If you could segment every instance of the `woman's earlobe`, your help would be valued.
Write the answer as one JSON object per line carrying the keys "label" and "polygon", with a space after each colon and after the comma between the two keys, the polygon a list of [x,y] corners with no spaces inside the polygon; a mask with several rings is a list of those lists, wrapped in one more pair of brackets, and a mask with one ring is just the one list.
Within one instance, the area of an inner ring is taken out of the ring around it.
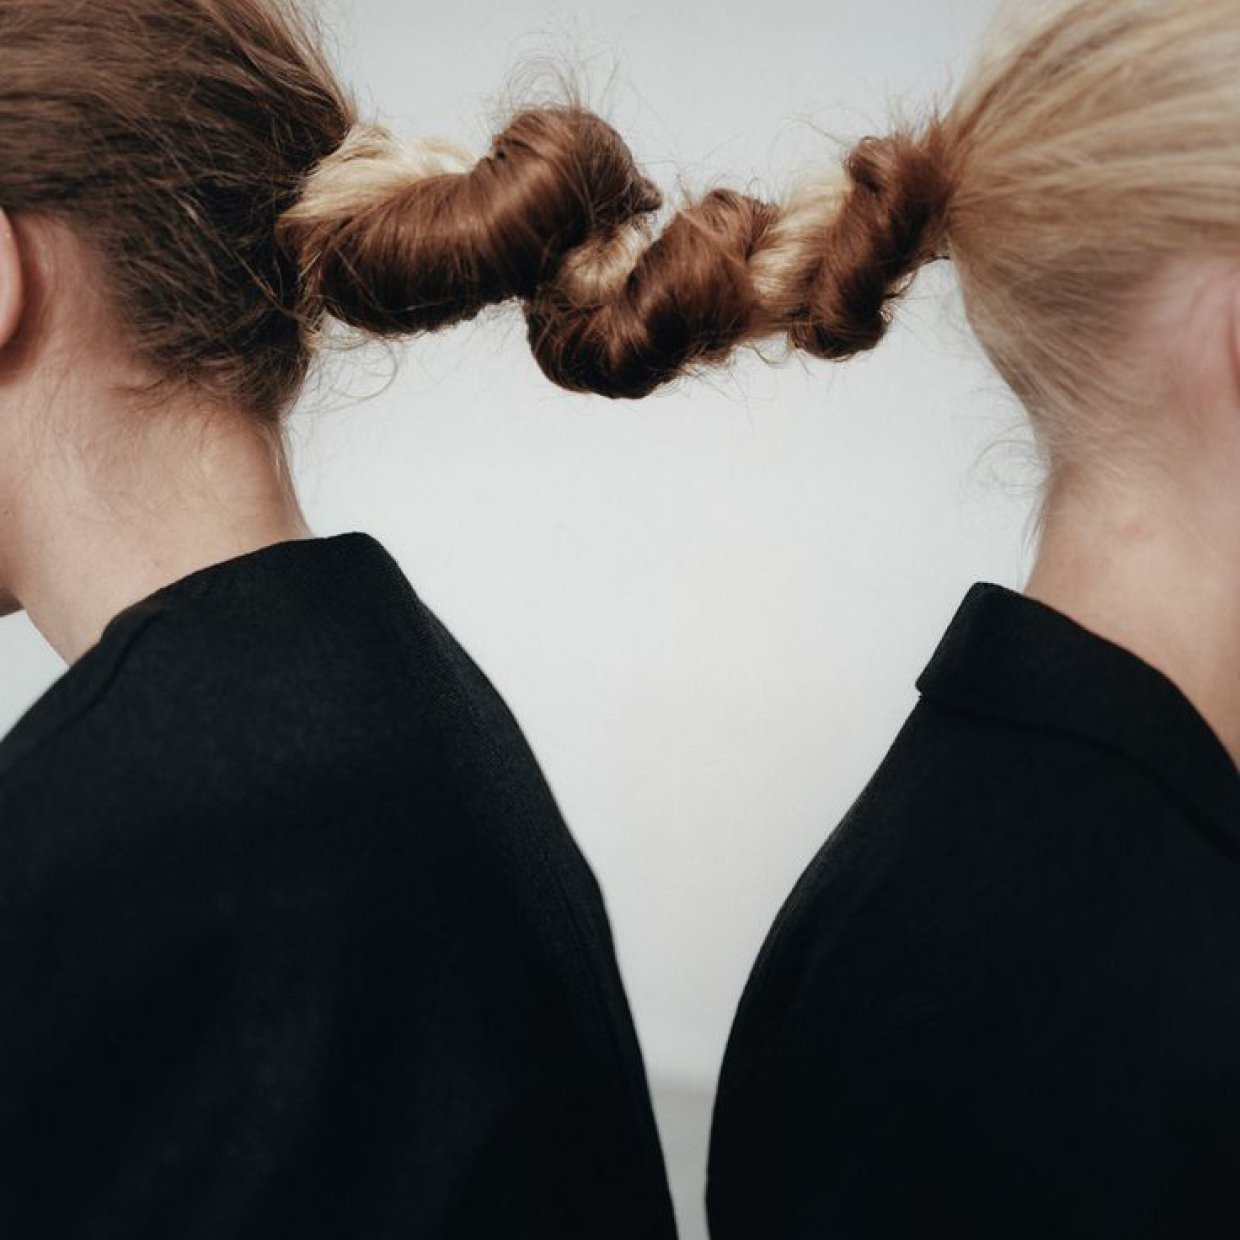
{"label": "woman's earlobe", "polygon": [[0,349],[4,348],[17,331],[24,303],[24,292],[21,256],[16,235],[8,214],[0,207]]}

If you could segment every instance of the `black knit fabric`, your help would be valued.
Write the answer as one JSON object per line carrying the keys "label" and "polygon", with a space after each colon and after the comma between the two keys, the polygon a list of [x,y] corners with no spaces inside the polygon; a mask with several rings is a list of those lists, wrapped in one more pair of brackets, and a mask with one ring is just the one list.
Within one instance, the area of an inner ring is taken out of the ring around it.
{"label": "black knit fabric", "polygon": [[0,1237],[22,1240],[672,1240],[671,1207],[642,1064],[599,891],[514,720],[486,678],[418,598],[390,553],[369,534],[353,532],[274,544],[189,574],[125,609],[0,743]]}
{"label": "black knit fabric", "polygon": [[732,1029],[715,1110],[707,1197],[714,1240],[1048,1240],[1211,1239],[1240,1232],[1240,775],[1218,737],[1173,682],[1143,660],[1042,603],[993,583],[974,584],[917,684],[922,695],[878,770],[789,896],[754,967]]}

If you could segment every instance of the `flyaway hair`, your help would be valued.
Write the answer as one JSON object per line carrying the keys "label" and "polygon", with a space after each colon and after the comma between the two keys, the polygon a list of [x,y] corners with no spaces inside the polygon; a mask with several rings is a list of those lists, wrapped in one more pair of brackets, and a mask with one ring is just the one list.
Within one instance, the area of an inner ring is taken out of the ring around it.
{"label": "flyaway hair", "polygon": [[510,299],[522,306],[538,366],[561,387],[632,399],[770,337],[817,357],[838,361],[876,346],[889,326],[895,304],[927,261],[951,259],[968,317],[984,349],[1026,406],[1052,457],[1069,455],[1102,436],[1117,404],[1142,398],[1121,348],[1142,293],[1163,262],[1188,253],[1240,252],[1240,0],[1048,0],[1010,5],[947,106],[852,144],[828,172],[781,202],[718,189],[683,204],[656,230],[661,197],[612,126],[576,103],[518,110],[479,158],[439,139],[406,140],[359,116],[352,94],[335,78],[308,10],[288,0],[0,0],[0,207],[68,219],[99,257],[119,325],[160,385],[190,385],[241,405],[273,425],[296,398],[320,342],[324,315],[386,338],[443,328]]}

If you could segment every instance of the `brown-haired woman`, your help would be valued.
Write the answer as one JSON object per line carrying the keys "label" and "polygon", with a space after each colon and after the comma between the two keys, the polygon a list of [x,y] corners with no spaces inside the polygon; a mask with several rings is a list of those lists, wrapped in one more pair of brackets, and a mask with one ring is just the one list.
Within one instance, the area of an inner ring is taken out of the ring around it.
{"label": "brown-haired woman", "polygon": [[795,887],[753,968],[730,1038],[715,1110],[707,1201],[715,1240],[911,1237],[1218,1237],[1240,1230],[1240,244],[1240,4],[1235,0],[1057,0],[1015,8],[948,106],[849,151],[842,178],[783,206],[718,192],[687,208],[634,264],[618,244],[541,293],[531,308],[533,344],[547,372],[569,386],[635,396],[744,342],[778,334],[818,357],[845,358],[880,341],[891,301],[925,260],[951,259],[976,336],[1026,408],[1048,464],[1036,564],[1024,591],[973,584],[917,683],[921,697],[871,781]]}
{"label": "brown-haired woman", "polygon": [[325,311],[379,334],[444,325],[525,288],[583,226],[652,206],[654,191],[619,159],[566,228],[555,171],[569,122],[601,153],[618,142],[603,124],[565,111],[522,113],[480,163],[435,143],[403,145],[359,116],[295,8],[275,0],[0,0],[0,585],[71,666],[0,743],[0,1227],[6,1240],[328,1238],[669,1240],[675,1232],[647,1087],[600,894],[512,717],[487,680],[418,598],[386,548],[362,531],[318,537],[307,528],[288,478],[280,427],[306,376]]}

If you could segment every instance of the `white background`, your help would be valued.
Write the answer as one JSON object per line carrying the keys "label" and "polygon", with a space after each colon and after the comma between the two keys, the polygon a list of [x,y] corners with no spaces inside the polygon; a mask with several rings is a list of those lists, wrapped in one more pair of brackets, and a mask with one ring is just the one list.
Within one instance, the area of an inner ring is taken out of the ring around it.
{"label": "white background", "polygon": [[[734,1007],[763,934],[796,876],[865,783],[915,699],[913,684],[969,583],[984,579],[1019,587],[1028,568],[1027,523],[1037,478],[1019,410],[968,334],[947,263],[925,270],[880,349],[843,365],[797,360],[774,367],[750,353],[731,368],[634,404],[568,394],[547,386],[527,353],[520,316],[510,310],[444,334],[337,359],[294,416],[290,433],[307,516],[317,534],[364,528],[379,538],[512,705],[606,894],[635,1016],[660,1097],[702,1099],[687,1135],[672,1134],[687,1234],[694,1232],[707,1105]],[[573,67],[593,104],[620,128],[668,198],[722,184],[769,194],[837,158],[835,141],[887,130],[891,106],[915,109],[956,82],[996,0],[743,0],[580,0],[572,4],[329,0],[323,11],[336,40],[333,56],[368,111],[404,134],[439,134],[482,152],[507,94],[546,85],[531,68],[540,57]],[[7,728],[63,668],[23,616],[0,622],[0,729]]]}

